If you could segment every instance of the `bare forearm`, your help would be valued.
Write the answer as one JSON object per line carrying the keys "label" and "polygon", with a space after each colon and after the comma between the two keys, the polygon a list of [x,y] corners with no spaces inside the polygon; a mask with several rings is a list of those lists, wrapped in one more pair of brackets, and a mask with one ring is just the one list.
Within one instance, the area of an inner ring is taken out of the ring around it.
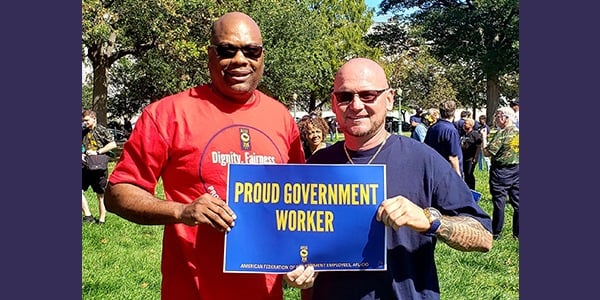
{"label": "bare forearm", "polygon": [[449,159],[449,161],[453,169],[457,172],[459,176],[462,176],[461,167],[459,163],[459,160],[457,156],[450,156]]}
{"label": "bare forearm", "polygon": [[97,153],[100,154],[105,154],[105,153],[110,151],[117,147],[116,141],[115,143],[114,141],[109,143],[103,147],[99,149],[98,149]]}
{"label": "bare forearm", "polygon": [[492,236],[490,232],[484,228],[482,224],[473,218],[464,216],[442,216],[440,227],[436,233],[436,237],[452,248],[463,251],[469,251],[488,252],[492,247]]}
{"label": "bare forearm", "polygon": [[181,223],[181,213],[183,209],[183,204],[171,201],[166,201],[156,198],[150,193],[139,187],[132,184],[124,183],[114,185],[110,184],[106,190],[105,195],[105,203],[107,210],[116,214],[132,222],[144,225],[157,225]]}
{"label": "bare forearm", "polygon": [[488,144],[487,138],[483,138],[481,147],[481,151],[483,155],[487,157],[491,156],[491,153],[488,152],[486,148]]}
{"label": "bare forearm", "polygon": [[491,156],[491,153],[484,148],[483,149],[482,147],[481,152],[485,157],[487,157]]}

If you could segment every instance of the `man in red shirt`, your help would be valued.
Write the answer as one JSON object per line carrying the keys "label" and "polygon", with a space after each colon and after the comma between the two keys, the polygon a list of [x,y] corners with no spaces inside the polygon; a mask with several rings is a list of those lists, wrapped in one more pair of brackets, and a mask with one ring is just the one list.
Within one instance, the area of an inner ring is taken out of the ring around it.
{"label": "man in red shirt", "polygon": [[[275,164],[280,163],[305,163],[299,131],[290,113],[281,103],[256,90],[264,69],[264,51],[259,27],[249,16],[238,12],[224,14],[213,25],[208,53],[208,59],[211,82],[164,98],[149,105],[144,109],[123,149],[120,159],[109,179],[110,184],[106,192],[106,209],[132,222],[149,225],[164,225],[161,296],[162,300],[203,299],[283,299],[282,275],[274,274],[235,274],[223,272],[224,235],[234,227],[236,216],[226,203],[227,165],[231,163]],[[291,286],[303,288],[311,286],[314,272],[312,268],[301,267],[283,276]],[[160,177],[163,181],[165,200],[156,198],[153,193]]]}

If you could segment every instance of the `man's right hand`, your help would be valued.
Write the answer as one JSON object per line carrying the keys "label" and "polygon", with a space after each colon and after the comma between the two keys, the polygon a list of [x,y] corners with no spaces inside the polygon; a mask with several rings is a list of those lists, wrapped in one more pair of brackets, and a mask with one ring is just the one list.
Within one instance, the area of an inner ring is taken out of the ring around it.
{"label": "man's right hand", "polygon": [[223,200],[214,197],[207,193],[205,193],[191,203],[186,205],[183,210],[181,217],[184,224],[192,226],[200,224],[207,224],[220,231],[225,231],[229,232],[235,224],[236,215]]}

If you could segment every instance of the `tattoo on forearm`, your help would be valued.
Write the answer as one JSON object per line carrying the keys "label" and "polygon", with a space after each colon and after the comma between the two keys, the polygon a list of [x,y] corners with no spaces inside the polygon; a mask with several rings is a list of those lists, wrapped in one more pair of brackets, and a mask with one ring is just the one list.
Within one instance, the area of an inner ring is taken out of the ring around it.
{"label": "tattoo on forearm", "polygon": [[484,228],[478,221],[470,217],[464,216],[441,216],[442,223],[435,236],[452,248],[463,251],[473,251],[486,252],[490,250],[492,246],[492,234]]}

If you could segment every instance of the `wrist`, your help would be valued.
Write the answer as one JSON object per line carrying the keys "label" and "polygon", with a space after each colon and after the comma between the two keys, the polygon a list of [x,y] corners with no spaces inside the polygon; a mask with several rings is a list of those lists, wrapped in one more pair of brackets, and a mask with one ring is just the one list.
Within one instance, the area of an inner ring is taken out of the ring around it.
{"label": "wrist", "polygon": [[422,233],[424,235],[430,237],[435,237],[437,232],[437,231],[441,225],[441,219],[436,219],[430,224],[430,228],[426,231]]}
{"label": "wrist", "polygon": [[441,218],[442,216],[440,212],[436,209],[432,207],[428,207],[423,209],[423,212],[427,218],[430,224],[430,225],[429,229],[424,232],[422,232],[423,235],[431,237],[434,237],[441,224]]}

